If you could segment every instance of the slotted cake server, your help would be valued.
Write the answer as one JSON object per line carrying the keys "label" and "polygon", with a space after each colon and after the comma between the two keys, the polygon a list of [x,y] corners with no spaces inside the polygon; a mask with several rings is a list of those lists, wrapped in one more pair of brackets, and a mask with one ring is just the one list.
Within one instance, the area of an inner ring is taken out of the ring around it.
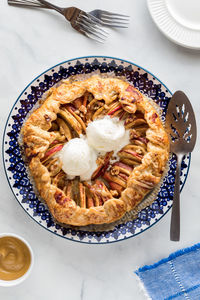
{"label": "slotted cake server", "polygon": [[197,130],[195,116],[192,106],[187,96],[181,91],[176,91],[173,95],[169,103],[166,116],[166,130],[168,131],[170,138],[170,151],[176,155],[177,161],[177,165],[176,170],[174,191],[173,202],[171,218],[170,235],[170,239],[173,241],[180,241],[180,177],[181,165],[183,157],[187,154],[193,151],[196,142]]}

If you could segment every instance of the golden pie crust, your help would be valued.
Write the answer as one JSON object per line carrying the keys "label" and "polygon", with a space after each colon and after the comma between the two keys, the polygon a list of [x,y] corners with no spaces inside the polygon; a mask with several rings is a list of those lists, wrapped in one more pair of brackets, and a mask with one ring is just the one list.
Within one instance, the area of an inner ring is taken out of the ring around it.
{"label": "golden pie crust", "polygon": [[[159,183],[169,155],[169,141],[168,136],[164,129],[157,111],[147,98],[129,83],[118,78],[105,78],[95,75],[83,80],[74,81],[68,80],[62,82],[60,86],[50,89],[46,99],[41,106],[32,113],[22,128],[23,144],[30,171],[40,195],[46,202],[52,215],[58,222],[80,226],[91,224],[97,224],[110,223],[119,219],[128,211],[134,209],[151,190]],[[92,178],[92,182],[80,182],[79,178],[70,181],[62,170],[62,164],[55,154],[60,150],[67,141],[84,133],[88,123],[97,118],[105,116],[116,117],[125,122],[125,127],[130,130],[130,143],[118,152],[118,161],[112,164],[110,160],[113,153],[108,153],[103,157],[98,158],[98,168]]]}

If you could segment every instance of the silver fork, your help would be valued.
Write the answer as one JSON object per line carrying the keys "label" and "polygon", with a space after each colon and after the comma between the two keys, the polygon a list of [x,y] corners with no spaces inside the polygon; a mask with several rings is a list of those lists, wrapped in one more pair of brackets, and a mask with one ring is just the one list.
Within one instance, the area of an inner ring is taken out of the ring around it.
{"label": "silver fork", "polygon": [[[100,24],[104,26],[110,27],[127,28],[129,23],[129,19],[130,17],[126,15],[114,13],[108,11],[97,9],[89,12],[87,13],[90,15],[98,19]],[[8,0],[8,4],[10,5],[17,6],[21,5],[20,6],[32,8],[49,8],[51,9],[52,7],[47,6],[44,4],[37,2],[40,0]]]}
{"label": "silver fork", "polygon": [[[55,10],[59,13],[63,15],[70,23],[72,27],[80,33],[86,36],[99,42],[105,42],[106,39],[108,35],[108,33],[103,27],[100,20],[93,16],[75,7],[62,8],[55,5],[45,0],[37,0],[38,6],[38,7],[45,8],[50,8]],[[8,4],[11,5],[15,5],[13,6],[19,5],[23,7],[30,7],[30,3],[34,3],[37,1],[29,0],[8,0]]]}

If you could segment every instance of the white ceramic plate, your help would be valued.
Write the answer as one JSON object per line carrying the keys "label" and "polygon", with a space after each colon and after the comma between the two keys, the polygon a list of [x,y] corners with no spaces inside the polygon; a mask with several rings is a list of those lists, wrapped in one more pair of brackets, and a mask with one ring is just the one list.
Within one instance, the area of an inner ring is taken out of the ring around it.
{"label": "white ceramic plate", "polygon": [[166,36],[172,41],[182,46],[193,49],[200,49],[200,0],[147,0],[149,10],[152,17],[155,23],[160,30]]}

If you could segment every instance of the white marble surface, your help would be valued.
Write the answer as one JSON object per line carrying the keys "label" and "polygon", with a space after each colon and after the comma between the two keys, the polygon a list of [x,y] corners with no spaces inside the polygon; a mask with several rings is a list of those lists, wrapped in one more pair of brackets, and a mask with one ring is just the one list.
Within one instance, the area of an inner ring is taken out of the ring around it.
{"label": "white marble surface", "polygon": [[[137,284],[136,278],[133,272],[136,268],[145,264],[150,264],[168,255],[173,251],[200,241],[200,200],[198,188],[199,182],[200,158],[198,154],[200,144],[198,139],[196,148],[192,156],[192,162],[187,182],[181,195],[181,241],[177,243],[169,241],[170,212],[161,221],[142,234],[129,240],[108,245],[90,245],[74,243],[53,235],[36,224],[22,209],[14,198],[6,180],[1,160],[0,185],[1,196],[0,205],[0,232],[14,232],[26,238],[32,245],[35,256],[35,264],[32,274],[22,285],[11,288],[0,288],[0,299],[7,300],[63,299],[78,300],[102,300],[142,300],[144,297]],[[0,127],[2,132],[9,112],[14,102],[20,93],[31,80],[46,69],[60,62],[70,58],[88,55],[108,55],[122,58],[133,61],[154,73],[173,91],[181,89],[189,96],[195,110],[199,129],[200,99],[199,91],[200,83],[200,52],[191,51],[177,46],[166,39],[157,29],[151,19],[147,9],[146,1],[118,0],[100,1],[94,0],[78,1],[53,0],[57,4],[76,5],[86,10],[97,8],[120,11],[131,15],[131,23],[128,30],[112,31],[110,38],[105,44],[97,44],[74,32],[68,24],[56,13],[9,7],[5,0],[0,3],[0,87],[1,94]]]}

